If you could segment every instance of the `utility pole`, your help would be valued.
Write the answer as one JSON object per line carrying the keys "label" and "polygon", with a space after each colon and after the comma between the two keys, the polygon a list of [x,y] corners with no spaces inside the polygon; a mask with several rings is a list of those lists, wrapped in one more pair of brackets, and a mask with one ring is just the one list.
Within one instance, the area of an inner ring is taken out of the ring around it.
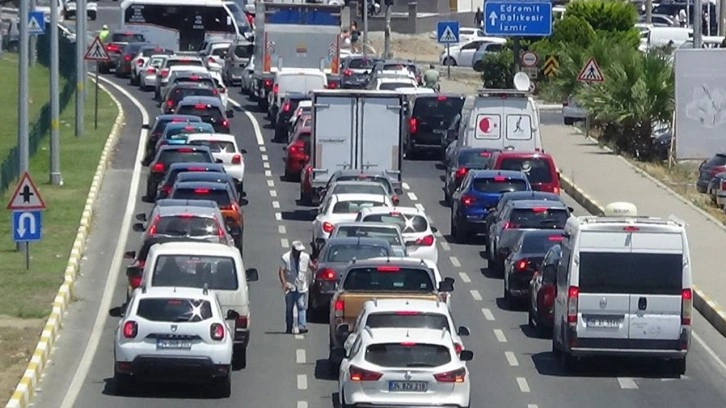
{"label": "utility pole", "polygon": [[695,49],[698,49],[702,48],[702,38],[703,34],[702,29],[703,13],[702,0],[695,0],[694,4],[693,27],[693,44]]}
{"label": "utility pole", "polygon": [[86,12],[85,8],[86,4],[85,0],[77,0],[76,21],[76,84],[75,107],[75,136],[79,137],[83,135],[84,131],[85,92],[85,63],[84,58],[86,50],[85,43],[86,32],[84,27]]}
{"label": "utility pole", "polygon": [[652,0],[646,0],[646,24],[652,24],[652,12],[653,4]]}
{"label": "utility pole", "polygon": [[[37,60],[37,41],[38,35],[32,35],[29,39],[30,54],[29,59],[29,65],[34,66]],[[36,11],[37,0],[30,0],[30,11]]]}
{"label": "utility pole", "polygon": [[50,103],[51,107],[50,124],[50,160],[49,177],[51,185],[63,185],[60,169],[59,116],[60,112],[59,101],[59,40],[58,19],[58,1],[51,1],[50,34]]}
{"label": "utility pole", "polygon": [[[78,9],[77,10],[76,19],[80,14],[83,29],[81,32],[84,34],[81,36],[82,42],[82,48],[85,52],[88,47],[88,32],[87,23],[88,19],[87,14],[87,0],[77,0]],[[86,87],[87,81],[88,66],[84,60],[82,60],[82,72],[83,90],[82,94],[84,99],[84,108],[87,97],[87,91]],[[78,34],[77,39],[78,41]]]}
{"label": "utility pole", "polygon": [[29,170],[29,114],[28,110],[29,98],[29,43],[28,20],[30,5],[28,1],[20,1],[19,8],[19,31],[20,38],[19,49],[18,116],[18,131],[17,135],[19,167],[19,175]]}
{"label": "utility pole", "polygon": [[368,57],[367,56],[368,32],[368,9],[370,0],[364,0],[363,5],[363,46],[362,44],[363,54],[364,58]]}
{"label": "utility pole", "polygon": [[718,30],[718,35],[720,36],[724,36],[726,32],[726,27],[723,26],[726,24],[726,0],[720,0],[719,3],[719,9]]}
{"label": "utility pole", "polygon": [[391,58],[391,29],[392,7],[392,0],[385,0],[386,4],[385,17],[384,45],[384,53],[383,58],[386,59]]}

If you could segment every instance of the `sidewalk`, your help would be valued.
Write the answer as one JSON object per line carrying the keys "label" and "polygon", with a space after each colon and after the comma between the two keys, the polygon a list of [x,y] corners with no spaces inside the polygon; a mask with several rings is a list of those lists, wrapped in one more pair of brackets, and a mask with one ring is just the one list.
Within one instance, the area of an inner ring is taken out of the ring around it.
{"label": "sidewalk", "polygon": [[665,186],[633,166],[617,155],[599,147],[597,143],[586,138],[572,127],[560,125],[541,125],[544,148],[554,156],[562,175],[563,189],[592,213],[611,202],[620,201],[633,202],[638,208],[638,214],[665,217],[674,215],[686,222],[692,262],[693,280],[696,287],[694,306],[726,337],[726,315],[721,308],[726,305],[726,276],[723,272],[725,262],[717,256],[723,251],[726,232],[722,224],[672,192]]}

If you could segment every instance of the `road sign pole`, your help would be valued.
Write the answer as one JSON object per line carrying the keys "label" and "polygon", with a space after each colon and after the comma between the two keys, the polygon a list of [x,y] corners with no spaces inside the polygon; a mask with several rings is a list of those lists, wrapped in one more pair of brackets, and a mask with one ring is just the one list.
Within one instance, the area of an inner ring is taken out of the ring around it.
{"label": "road sign pole", "polygon": [[82,0],[77,1],[76,20],[76,71],[75,75],[76,81],[75,108],[75,136],[80,137],[84,134],[84,118],[85,102],[83,93],[85,88],[85,77],[83,76],[84,66],[84,57],[86,50],[84,46],[85,42],[84,40],[86,33],[83,28],[83,20],[81,12]]}
{"label": "road sign pole", "polygon": [[[29,55],[29,65],[34,66],[37,59],[37,35],[32,35],[29,39],[30,54]],[[36,0],[29,0],[30,6],[30,11],[35,11],[36,7]]]}
{"label": "road sign pole", "polygon": [[25,242],[24,244],[25,252],[25,258],[26,270],[29,270],[30,268],[30,253],[29,242]]}
{"label": "road sign pole", "polygon": [[29,58],[28,54],[29,50],[29,33],[28,29],[29,9],[29,3],[25,1],[20,2],[20,32],[19,57],[18,122],[18,132],[17,137],[19,160],[19,174],[22,174],[28,170],[29,153],[28,153],[29,119],[28,109],[29,97]]}
{"label": "road sign pole", "polygon": [[368,31],[368,14],[369,0],[364,0],[363,5],[363,44],[362,49],[364,58],[367,58]]}
{"label": "road sign pole", "polygon": [[446,44],[447,54],[447,58],[449,61],[449,63],[447,65],[447,78],[450,79],[451,79],[451,72],[450,53],[450,43],[448,43]]}
{"label": "road sign pole", "polygon": [[51,0],[50,33],[50,103],[51,107],[50,124],[50,155],[49,180],[52,185],[63,185],[62,178],[60,171],[60,162],[59,119],[60,109],[59,96],[60,92],[59,87],[59,33],[57,28],[58,24],[58,2]]}
{"label": "road sign pole", "polygon": [[98,129],[98,108],[99,86],[99,64],[97,61],[96,64],[95,81],[94,116],[94,129]]}
{"label": "road sign pole", "polygon": [[516,75],[520,70],[520,37],[514,37],[513,40],[513,57],[514,61],[513,68],[513,75]]}

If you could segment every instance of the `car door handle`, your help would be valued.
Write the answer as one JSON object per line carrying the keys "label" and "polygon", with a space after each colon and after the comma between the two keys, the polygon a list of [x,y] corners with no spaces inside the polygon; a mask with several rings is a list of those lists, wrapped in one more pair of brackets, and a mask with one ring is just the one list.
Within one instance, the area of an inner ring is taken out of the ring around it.
{"label": "car door handle", "polygon": [[642,310],[646,310],[647,306],[647,298],[643,297],[640,297],[638,301],[638,309],[642,311]]}

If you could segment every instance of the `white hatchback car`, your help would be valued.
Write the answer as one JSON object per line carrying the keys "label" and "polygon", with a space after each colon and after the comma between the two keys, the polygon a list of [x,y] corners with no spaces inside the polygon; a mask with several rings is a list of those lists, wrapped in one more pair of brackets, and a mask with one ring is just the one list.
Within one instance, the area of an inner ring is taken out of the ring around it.
{"label": "white hatchback car", "polygon": [[237,184],[237,189],[240,193],[244,191],[244,186],[245,164],[243,155],[248,152],[244,149],[239,149],[234,135],[217,133],[199,133],[195,134],[189,134],[187,138],[187,144],[196,145],[208,146],[215,160],[221,160],[226,173],[233,176]]}
{"label": "white hatchback car", "polygon": [[114,351],[114,381],[118,395],[126,393],[136,380],[154,381],[213,382],[215,394],[225,398],[231,394],[231,371],[234,331],[225,321],[225,316],[216,293],[206,289],[178,287],[155,287],[136,290],[126,306],[117,307],[108,311],[111,316],[121,318],[115,332]]}
{"label": "white hatchback car", "polygon": [[379,222],[398,225],[406,242],[407,250],[409,257],[425,259],[434,263],[438,263],[438,255],[437,240],[434,234],[438,230],[432,226],[428,218],[424,212],[414,207],[400,207],[384,208],[376,207],[374,208],[362,208],[355,221],[359,222]]}
{"label": "white hatchback car", "polygon": [[330,196],[322,203],[318,214],[313,222],[312,235],[312,242],[314,246],[318,239],[327,240],[337,223],[353,221],[361,209],[368,207],[392,207],[392,203],[390,199],[387,195],[380,194],[336,194]]}
{"label": "white hatchback car", "polygon": [[471,383],[466,361],[473,360],[473,351],[463,349],[458,355],[450,332],[446,330],[395,328],[385,328],[373,329],[366,327],[355,340],[347,353],[343,350],[337,351],[338,355],[345,353],[338,375],[339,401],[341,407],[363,406],[439,406],[469,408],[470,404],[470,393]]}
{"label": "white hatchback car", "polygon": [[157,54],[152,56],[146,61],[139,74],[139,86],[142,91],[150,91],[156,86],[157,76],[161,67],[169,56],[161,54]]}

